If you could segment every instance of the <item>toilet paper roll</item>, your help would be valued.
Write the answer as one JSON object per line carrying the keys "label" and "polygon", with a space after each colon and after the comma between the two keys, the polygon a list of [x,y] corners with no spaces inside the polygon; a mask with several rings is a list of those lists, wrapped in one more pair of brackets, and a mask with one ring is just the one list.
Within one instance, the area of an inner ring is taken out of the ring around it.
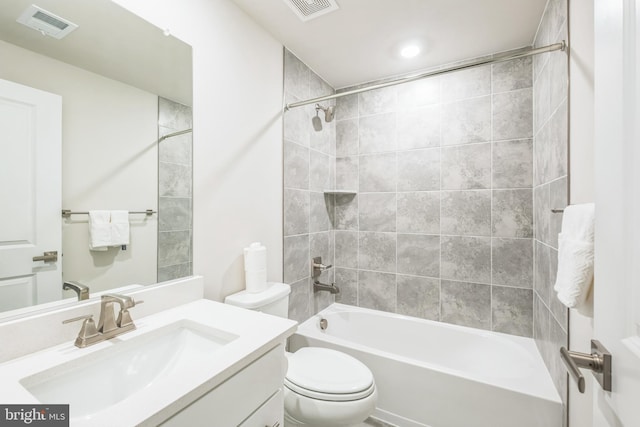
{"label": "toilet paper roll", "polygon": [[267,287],[267,281],[266,268],[265,270],[247,271],[245,273],[245,285],[247,293],[256,293],[264,291]]}
{"label": "toilet paper roll", "polygon": [[266,247],[262,245],[258,242],[254,242],[246,248],[244,248],[244,257],[245,271],[248,272],[266,270]]}

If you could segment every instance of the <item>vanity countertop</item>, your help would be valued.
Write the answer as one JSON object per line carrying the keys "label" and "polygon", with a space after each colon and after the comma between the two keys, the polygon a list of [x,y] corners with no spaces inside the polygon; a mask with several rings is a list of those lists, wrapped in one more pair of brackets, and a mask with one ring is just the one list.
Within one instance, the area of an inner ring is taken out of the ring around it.
{"label": "vanity countertop", "polygon": [[[133,320],[138,329],[83,349],[75,347],[72,341],[0,364],[0,377],[2,381],[0,388],[0,401],[4,404],[66,404],[65,396],[61,395],[57,401],[40,402],[24,387],[25,378],[41,375],[43,371],[51,372],[50,377],[69,369],[75,361],[100,360],[101,355],[118,345],[142,338],[146,335],[170,327],[178,322],[189,322],[218,330],[230,336],[238,336],[214,352],[206,362],[182,368],[179,375],[167,376],[134,393],[114,404],[88,416],[74,417],[74,410],[71,406],[71,427],[83,427],[141,425],[157,425],[193,402],[278,345],[295,332],[297,322],[204,299],[185,304],[153,315]],[[96,363],[95,369],[101,369],[100,363]],[[104,384],[95,384],[96,390]],[[93,390],[84,390],[90,396]]]}

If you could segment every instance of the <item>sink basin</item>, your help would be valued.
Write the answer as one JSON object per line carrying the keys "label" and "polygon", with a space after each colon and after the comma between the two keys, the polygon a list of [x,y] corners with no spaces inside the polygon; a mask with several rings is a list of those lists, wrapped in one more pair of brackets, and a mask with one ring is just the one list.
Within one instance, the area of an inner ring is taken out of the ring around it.
{"label": "sink basin", "polygon": [[108,408],[141,391],[163,386],[162,381],[169,378],[180,378],[197,366],[212,363],[214,353],[239,336],[189,320],[182,320],[129,339],[125,335],[108,341],[113,345],[21,379],[19,383],[42,403],[53,403],[70,404],[70,414],[72,419],[84,418],[89,419],[96,413]]}

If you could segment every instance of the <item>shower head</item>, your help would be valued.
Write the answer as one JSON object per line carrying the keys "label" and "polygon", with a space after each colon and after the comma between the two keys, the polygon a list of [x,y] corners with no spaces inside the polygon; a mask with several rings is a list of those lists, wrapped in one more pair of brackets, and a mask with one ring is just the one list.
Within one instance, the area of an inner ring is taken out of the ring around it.
{"label": "shower head", "polygon": [[315,107],[316,111],[316,116],[312,120],[313,127],[315,131],[322,131],[322,122],[318,114],[321,109],[324,113],[324,118],[325,122],[329,123],[334,119],[335,111],[335,106],[323,107],[317,103]]}
{"label": "shower head", "polygon": [[316,111],[316,116],[312,118],[312,123],[313,127],[316,132],[320,132],[322,129],[322,121],[318,115],[318,111]]}

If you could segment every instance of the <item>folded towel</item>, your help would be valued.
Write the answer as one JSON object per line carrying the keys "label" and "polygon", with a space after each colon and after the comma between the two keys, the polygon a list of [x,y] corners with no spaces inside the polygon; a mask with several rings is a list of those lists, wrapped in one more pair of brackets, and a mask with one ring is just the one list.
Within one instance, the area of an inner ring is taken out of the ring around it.
{"label": "folded towel", "polygon": [[89,211],[89,232],[90,236],[89,249],[92,251],[107,251],[109,246],[111,245],[111,216],[110,211],[100,210]]}
{"label": "folded towel", "polygon": [[565,209],[562,224],[562,231],[558,236],[558,268],[556,281],[554,287],[558,298],[566,307],[579,309],[586,299],[593,280],[594,254],[594,204],[583,204],[570,206]]}
{"label": "folded towel", "polygon": [[129,211],[113,210],[115,211],[111,211],[111,246],[120,246],[129,244],[130,227],[129,222]]}

